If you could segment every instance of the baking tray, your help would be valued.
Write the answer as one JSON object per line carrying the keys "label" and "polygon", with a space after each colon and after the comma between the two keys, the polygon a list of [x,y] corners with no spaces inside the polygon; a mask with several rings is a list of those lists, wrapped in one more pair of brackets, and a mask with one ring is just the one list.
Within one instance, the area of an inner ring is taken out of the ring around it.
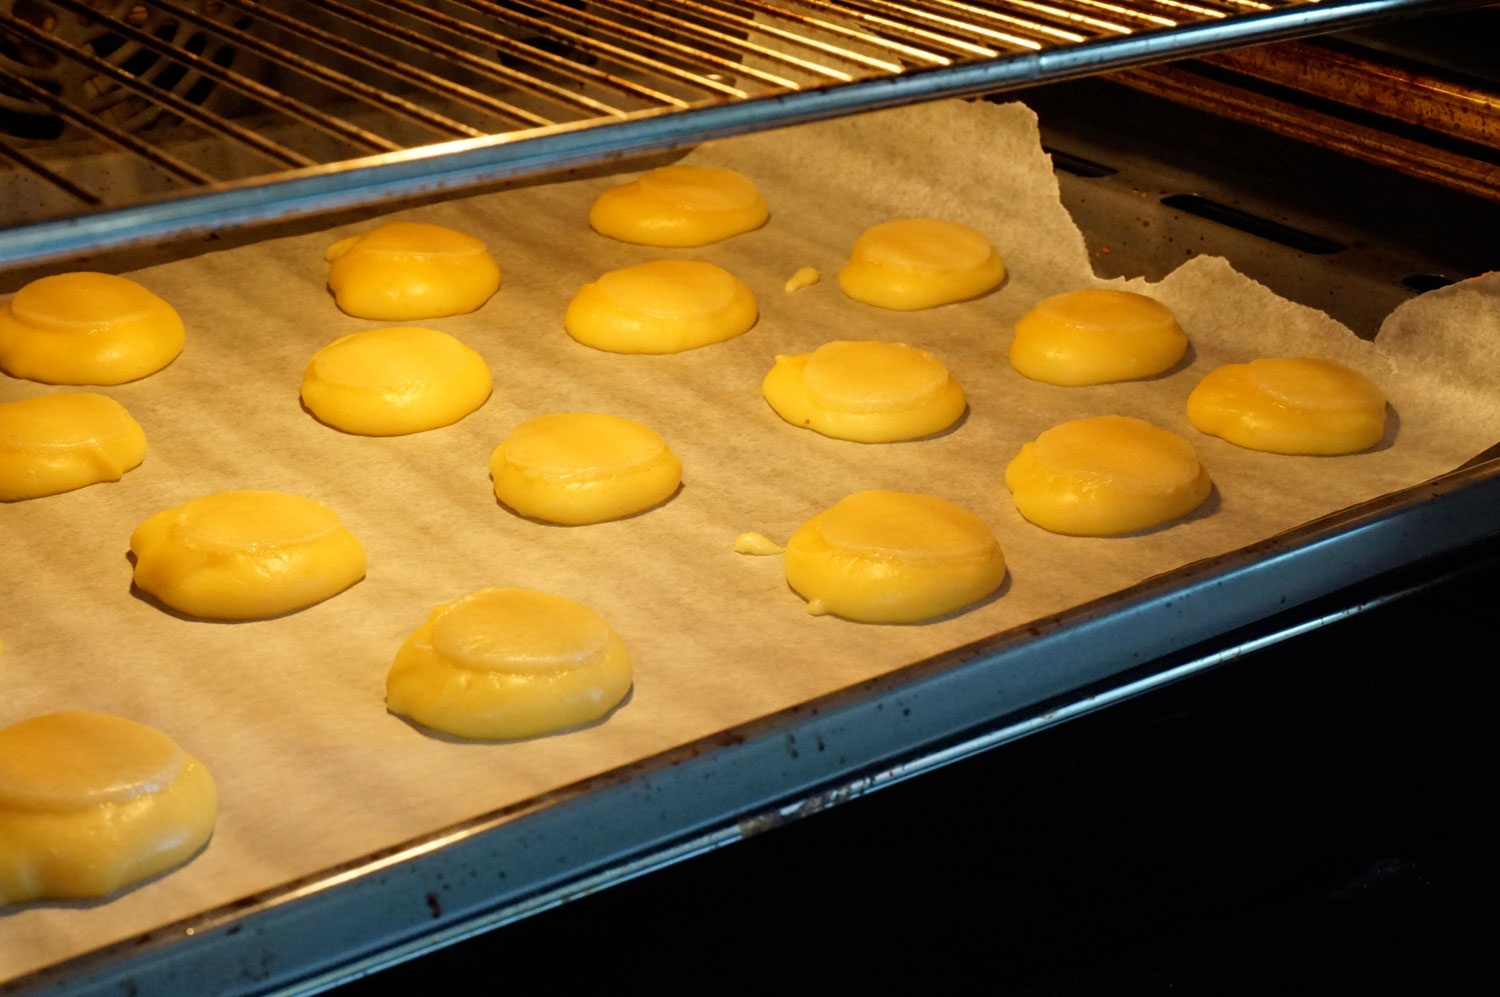
{"label": "baking tray", "polygon": [[231,992],[310,991],[358,972],[481,931],[615,881],[718,845],[1210,666],[1233,648],[1156,670],[1149,662],[1370,576],[1463,546],[1496,531],[1492,509],[1500,470],[1492,461],[1344,512],[1233,554],[1178,569],[1114,595],[1003,633],[589,780],[505,808],[13,982],[5,991]]}
{"label": "baking tray", "polygon": [[1500,461],[1492,460],[1213,561],[1185,567],[1120,594],[921,662],[876,680],[380,853],[141,936],[0,987],[5,994],[312,993],[734,841],[1185,677],[1330,619],[1318,620],[1153,671],[1151,661],[1364,580],[1500,533],[1493,511],[1500,499]]}

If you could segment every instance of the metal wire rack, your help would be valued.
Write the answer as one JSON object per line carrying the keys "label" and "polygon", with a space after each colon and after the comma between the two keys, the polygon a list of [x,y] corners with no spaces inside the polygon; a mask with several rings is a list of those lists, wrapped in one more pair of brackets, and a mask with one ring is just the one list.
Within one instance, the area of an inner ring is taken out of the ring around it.
{"label": "metal wire rack", "polygon": [[361,204],[690,144],[704,139],[947,95],[974,94],[1422,12],[1477,6],[1476,0],[778,0],[0,0],[0,204],[0,266]]}

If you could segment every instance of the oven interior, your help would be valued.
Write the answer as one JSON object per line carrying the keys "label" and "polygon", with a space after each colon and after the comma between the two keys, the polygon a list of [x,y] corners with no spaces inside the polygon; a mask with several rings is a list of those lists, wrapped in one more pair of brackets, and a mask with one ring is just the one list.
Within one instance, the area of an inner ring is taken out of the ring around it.
{"label": "oven interior", "polygon": [[[327,223],[330,211],[356,206],[324,185],[357,162],[378,171],[410,164],[403,149],[445,139],[481,152],[452,183],[500,183],[581,163],[565,143],[555,159],[509,160],[511,143],[489,144],[498,123],[532,141],[688,117],[691,110],[751,107],[788,81],[805,97],[843,75],[895,73],[915,82],[1060,39],[1121,35],[1082,3],[1032,4],[1055,12],[1018,30],[1005,4],[907,3],[893,25],[878,3],[803,3],[792,20],[778,5],[680,2],[326,3],[183,0],[137,4],[107,0],[14,0],[0,7],[0,202],[9,206],[0,242],[43,248],[6,259],[5,292],[66,258],[113,270],[206,250],[205,232],[245,239]],[[1500,76],[1487,52],[1500,12],[1481,9],[1298,41],[1031,87],[1005,78],[1003,99],[1023,99],[1038,112],[1067,205],[1085,234],[1099,275],[1161,277],[1192,254],[1217,254],[1284,296],[1325,310],[1365,337],[1403,299],[1496,268],[1493,234],[1500,219]],[[1276,738],[1247,718],[1272,684],[1311,687],[1310,701],[1329,714],[1364,673],[1343,658],[1346,639],[1385,687],[1413,683],[1426,710],[1443,698],[1407,660],[1415,648],[1392,637],[1433,618],[1451,633],[1449,660],[1484,632],[1474,594],[1494,587],[1494,550],[1477,547],[1337,595],[1259,630],[1296,629],[1321,613],[1341,621],[1327,636],[1301,637],[1243,662],[1175,697],[1046,749],[1057,766],[1099,765],[1108,741],[1182,715],[1230,717],[1237,729]],[[815,829],[767,860],[813,871],[870,820],[875,842],[921,832],[923,848],[941,847],[948,826],[993,820],[1002,855],[1029,839],[1004,829],[1007,804],[1053,799],[1041,788],[975,792],[976,782],[1015,773],[999,752],[960,766],[899,804],[934,808],[919,830],[872,800],[808,823]],[[1147,870],[1093,891],[1085,876],[1057,874],[1080,906],[1109,895],[1079,931],[1087,945],[1140,944],[1163,961],[1174,952],[1166,934],[1102,925],[1132,914],[1122,895],[1163,881]],[[1148,820],[1131,837],[1140,864],[1174,868],[1213,849],[1163,847],[1176,828]],[[621,916],[619,909],[586,900],[537,919],[529,945]],[[692,862],[658,888],[626,885],[619,895],[654,905],[679,905],[703,887]],[[773,114],[666,135],[630,133],[630,152],[673,147],[734,128],[769,127]],[[1408,764],[1391,781],[1390,806],[1369,809],[1371,822],[1436,802]],[[444,193],[446,182],[418,172],[361,196],[368,205]],[[1399,694],[1361,700],[1391,722],[1360,728],[1361,736],[1424,738],[1433,730],[1398,722]],[[1259,801],[1285,821],[1316,795],[1316,785],[1263,783]],[[849,45],[832,68],[802,56],[809,17]],[[872,899],[833,874],[822,897],[799,899],[847,917]],[[950,883],[945,890],[895,890],[900,904],[958,906],[972,889]],[[700,874],[722,890],[767,873],[714,858]],[[1310,808],[1313,836],[1330,850],[1348,811]],[[278,184],[314,183],[312,219],[292,217]],[[1106,821],[1154,797],[1113,790],[1114,811],[1062,810],[1078,819]],[[1164,933],[1213,899],[1198,889],[1186,905],[1155,907]],[[1037,984],[1063,950],[1043,945],[1012,982]],[[163,208],[246,191],[243,205],[168,216]],[[125,237],[57,235],[123,211]],[[1436,767],[1473,747],[1453,734],[1419,756]],[[1322,779],[1357,773],[1354,786],[1381,786],[1379,774],[1351,759],[1347,769],[1313,767]],[[1436,867],[1456,879],[1474,855],[1467,835]],[[955,872],[897,859],[883,872],[897,878]],[[955,959],[983,951],[972,928],[952,928]],[[1440,837],[1439,820],[1473,820],[1467,800],[1418,824]],[[1201,11],[1276,13],[1280,4],[1206,3]],[[377,956],[327,975],[329,983],[390,961]],[[1172,3],[1131,6],[1132,28]],[[1238,779],[1255,770],[1247,752],[1225,763]],[[1326,746],[1302,726],[1292,740],[1310,752]],[[1320,718],[1285,710],[1276,723],[1318,725]],[[1448,690],[1462,678],[1445,663],[1432,680]],[[763,914],[784,903],[746,897],[743,909]],[[967,78],[950,84],[972,94],[1000,87]],[[1037,863],[1067,866],[1062,849],[1041,850]],[[1436,904],[1471,892],[1439,889],[1420,895]],[[1188,793],[1203,765],[1170,782]],[[734,958],[708,931],[704,952]],[[935,946],[934,934],[906,919],[907,931]],[[1288,751],[1274,756],[1280,773],[1299,767]],[[1033,867],[1030,899],[1049,893]],[[1142,977],[1105,978],[1106,986],[1129,988]],[[953,10],[985,15],[955,28]],[[1249,958],[1243,947],[1224,946],[1223,958]],[[1305,855],[1285,842],[1275,856]],[[499,101],[496,83],[518,88]],[[651,54],[675,53],[688,68]],[[417,975],[443,965],[419,960]]]}

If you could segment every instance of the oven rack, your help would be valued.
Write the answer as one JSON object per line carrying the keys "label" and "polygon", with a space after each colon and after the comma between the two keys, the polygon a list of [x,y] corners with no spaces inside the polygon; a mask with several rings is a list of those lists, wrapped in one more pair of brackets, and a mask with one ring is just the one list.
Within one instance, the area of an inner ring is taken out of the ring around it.
{"label": "oven rack", "polygon": [[1407,16],[1481,6],[1480,0],[866,0],[10,0],[0,4],[0,199],[0,267],[366,205],[687,146],[704,140],[946,96],[974,95]]}

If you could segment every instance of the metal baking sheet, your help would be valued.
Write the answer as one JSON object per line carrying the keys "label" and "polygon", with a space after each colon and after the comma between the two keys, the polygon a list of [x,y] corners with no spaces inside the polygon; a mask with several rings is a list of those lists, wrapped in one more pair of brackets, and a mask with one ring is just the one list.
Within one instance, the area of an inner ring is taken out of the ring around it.
{"label": "metal baking sheet", "polygon": [[[1019,521],[998,482],[1002,456],[1057,419],[1128,401],[1180,426],[1174,395],[1243,334],[1236,321],[1263,307],[1313,337],[1375,362],[1318,316],[1245,282],[1206,305],[1225,268],[1206,260],[1163,286],[1199,344],[1195,362],[1157,382],[1063,395],[1022,381],[1003,364],[1008,324],[1042,293],[1089,280],[1081,240],[1057,205],[1055,184],[1023,110],[955,104],[702,149],[702,160],[752,167],[780,214],[769,228],[704,253],[747,279],[762,300],[762,323],[739,341],[673,358],[610,358],[567,342],[556,319],[573,288],[605,267],[644,259],[641,249],[605,243],[580,226],[598,180],[436,206],[422,217],[483,230],[508,272],[506,288],[485,310],[442,327],[479,346],[497,370],[497,397],[453,430],[389,442],[337,436],[295,408],[295,378],[313,348],[364,324],[338,316],[322,292],[318,255],[337,232],[263,244],[146,271],[201,331],[193,354],[119,395],[159,427],[148,464],[118,485],[7,508],[6,563],[37,565],[25,593],[69,591],[99,619],[85,641],[73,604],[14,603],[5,610],[7,706],[20,716],[58,705],[90,705],[131,713],[169,730],[219,773],[225,806],[215,843],[189,867],[102,905],[35,905],[0,917],[0,953],[34,952],[38,939],[96,945],[120,937],[123,945],[14,980],[8,987],[277,988],[361,958],[386,959],[554,902],[577,890],[737,836],[843,780],[888,778],[901,757],[959,750],[975,728],[1024,729],[1027,708],[1122,674],[1142,662],[1378,571],[1467,542],[1493,530],[1474,510],[1494,496],[1492,466],[1347,512],[1349,504],[1456,465],[1500,436],[1479,384],[1462,369],[1427,368],[1461,403],[1446,416],[1408,390],[1393,393],[1403,423],[1390,445],[1358,462],[1379,472],[1358,487],[1315,460],[1317,488],[1294,497],[1258,457],[1237,473],[1223,448],[1195,439],[1221,484],[1223,505],[1176,528],[1111,542],[1055,539]],[[522,745],[465,745],[434,740],[382,712],[378,684],[395,645],[432,605],[485,583],[546,585],[599,607],[639,654],[636,697],[605,725]],[[323,606],[273,622],[231,626],[180,621],[129,595],[122,541],[135,521],[191,491],[242,485],[249,470],[260,484],[327,496],[372,550],[371,579]],[[773,562],[738,560],[727,549],[741,528],[781,534],[847,491],[916,481],[990,520],[1010,554],[1014,581],[999,599],[926,627],[874,628],[804,616]],[[684,493],[661,509],[611,527],[563,530],[517,521],[488,498],[482,460],[511,424],[581,393],[607,410],[650,413],[690,468]],[[810,348],[853,327],[934,348],[971,387],[971,415],[957,431],[931,441],[880,449],[823,440],[779,423],[754,393],[773,352]],[[913,316],[884,314],[844,300],[830,282],[788,297],[779,283],[809,261],[831,274],[855,233],[898,210],[971,220],[994,238],[1013,269],[1006,288],[977,302]],[[1445,343],[1494,289],[1479,282],[1436,294],[1405,313],[1403,360]],[[1417,473],[1398,466],[1435,425],[1442,450]],[[64,564],[102,544],[118,568],[82,575]],[[198,408],[184,414],[161,392],[174,383]],[[973,196],[974,175],[985,175],[995,193]]]}

